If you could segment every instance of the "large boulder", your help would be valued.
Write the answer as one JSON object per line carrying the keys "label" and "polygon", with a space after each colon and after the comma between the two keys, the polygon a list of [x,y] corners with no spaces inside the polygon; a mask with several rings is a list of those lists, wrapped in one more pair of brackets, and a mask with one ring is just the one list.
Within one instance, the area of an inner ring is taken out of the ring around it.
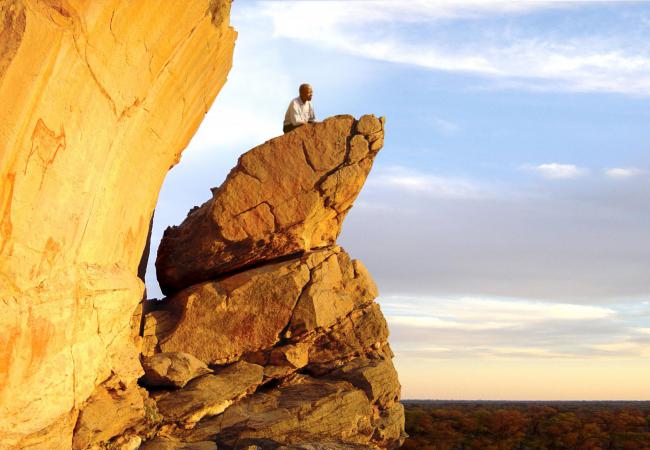
{"label": "large boulder", "polygon": [[189,354],[181,352],[169,352],[167,353],[159,353],[149,357],[144,357],[142,362],[143,368],[145,373],[141,380],[144,385],[151,387],[182,387],[193,379],[211,372],[211,370],[201,361]]}
{"label": "large boulder", "polygon": [[273,139],[245,153],[220,187],[213,190],[213,197],[200,207],[192,210],[182,224],[167,229],[158,250],[156,263],[158,279],[163,293],[170,294],[189,286],[256,263],[333,244],[339,234],[343,220],[361,189],[371,168],[373,160],[383,141],[383,121],[369,114],[357,121],[351,116],[336,116],[319,123],[304,125],[289,133]]}
{"label": "large boulder", "polygon": [[[145,315],[145,330],[153,329],[164,318],[158,334],[149,339],[160,352],[187,352],[208,364],[225,364],[257,351],[270,349],[284,338],[299,342],[299,336],[317,329],[328,329],[356,310],[370,304],[377,294],[376,286],[361,262],[352,259],[337,245],[282,262],[269,264],[217,280],[197,284],[181,291],[157,305],[157,310]],[[301,359],[295,348],[282,356],[286,359]],[[147,349],[147,354],[155,350]]]}
{"label": "large boulder", "polygon": [[183,389],[176,391],[159,392],[154,395],[159,411],[163,417],[163,422],[172,422],[186,428],[190,428],[204,417],[217,415],[221,413],[238,399],[252,392],[261,384],[263,377],[263,370],[261,366],[240,361],[232,365],[222,369],[213,374],[204,375],[189,382]]}
{"label": "large boulder", "polygon": [[197,425],[194,430],[184,433],[183,438],[190,441],[197,440],[215,439],[220,444],[230,448],[240,441],[270,441],[280,444],[295,444],[324,441],[354,444],[366,444],[370,442],[374,431],[371,425],[372,408],[365,394],[347,382],[315,379],[308,376],[297,376],[275,389],[259,392],[228,408],[222,415],[205,420]]}
{"label": "large boulder", "polygon": [[104,384],[97,387],[84,406],[78,418],[74,431],[73,450],[84,450],[94,445],[107,442],[116,437],[122,444],[135,440],[139,442],[138,432],[144,428],[145,422],[145,407],[146,391],[139,389],[136,384],[126,387],[118,385],[108,385]]}
{"label": "large boulder", "polygon": [[243,354],[271,347],[279,341],[282,332],[291,318],[293,309],[309,277],[309,269],[297,259],[244,272],[222,280],[203,283],[191,287],[166,300],[162,308],[166,308],[177,320],[176,326],[167,334],[158,337],[160,350],[164,352],[187,352],[208,364],[224,364],[239,359]]}

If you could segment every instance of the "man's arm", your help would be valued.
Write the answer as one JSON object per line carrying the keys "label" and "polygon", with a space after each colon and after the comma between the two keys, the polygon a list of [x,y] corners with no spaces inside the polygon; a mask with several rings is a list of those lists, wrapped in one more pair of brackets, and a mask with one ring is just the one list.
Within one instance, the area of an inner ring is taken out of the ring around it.
{"label": "man's arm", "polygon": [[316,121],[315,113],[312,105],[310,101],[309,116],[309,123],[312,123]]}

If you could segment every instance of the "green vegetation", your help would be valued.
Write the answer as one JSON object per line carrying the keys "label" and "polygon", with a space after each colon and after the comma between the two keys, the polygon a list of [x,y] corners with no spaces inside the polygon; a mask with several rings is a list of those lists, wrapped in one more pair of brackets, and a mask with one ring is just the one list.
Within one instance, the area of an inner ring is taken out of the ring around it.
{"label": "green vegetation", "polygon": [[410,436],[401,449],[420,450],[601,450],[619,449],[650,450],[650,402],[441,402],[409,402],[405,403],[406,413],[406,431]]}

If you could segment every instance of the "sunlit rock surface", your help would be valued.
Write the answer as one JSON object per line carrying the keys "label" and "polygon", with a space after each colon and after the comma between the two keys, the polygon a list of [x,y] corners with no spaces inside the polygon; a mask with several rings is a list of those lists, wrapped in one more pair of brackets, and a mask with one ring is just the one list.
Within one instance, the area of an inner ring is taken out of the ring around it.
{"label": "sunlit rock surface", "polygon": [[[136,275],[152,213],[165,174],[177,161],[226,79],[231,63],[236,32],[229,26],[229,2],[225,0],[168,1],[0,0],[0,235],[0,448],[66,449],[72,447],[75,424],[78,431],[74,445],[80,448],[134,425],[144,408],[134,381],[143,373],[138,360],[139,324],[130,324],[134,309],[142,297],[143,285]],[[103,417],[93,411],[108,397],[122,399],[112,408],[122,417],[100,432],[91,431]],[[109,388],[100,387],[107,379],[118,380]],[[122,414],[123,405],[134,405],[130,414]],[[139,436],[123,444],[135,446]]]}
{"label": "sunlit rock surface", "polygon": [[156,263],[158,278],[164,294],[170,294],[188,286],[252,264],[324,246],[333,245],[340,232],[343,220],[364,183],[376,154],[383,143],[383,121],[368,114],[356,122],[352,116],[335,116],[320,123],[304,125],[285,135],[273,139],[245,153],[220,187],[213,189],[213,198],[191,212],[181,225],[167,229],[159,248]]}

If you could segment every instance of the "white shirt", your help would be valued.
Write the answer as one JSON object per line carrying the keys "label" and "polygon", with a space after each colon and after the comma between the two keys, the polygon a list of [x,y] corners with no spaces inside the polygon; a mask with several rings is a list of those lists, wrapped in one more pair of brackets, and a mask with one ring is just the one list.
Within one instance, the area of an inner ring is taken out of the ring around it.
{"label": "white shirt", "polygon": [[284,118],[283,125],[291,125],[296,126],[300,124],[304,124],[310,121],[315,121],[315,114],[312,106],[311,101],[303,102],[300,97],[295,97],[290,103]]}

